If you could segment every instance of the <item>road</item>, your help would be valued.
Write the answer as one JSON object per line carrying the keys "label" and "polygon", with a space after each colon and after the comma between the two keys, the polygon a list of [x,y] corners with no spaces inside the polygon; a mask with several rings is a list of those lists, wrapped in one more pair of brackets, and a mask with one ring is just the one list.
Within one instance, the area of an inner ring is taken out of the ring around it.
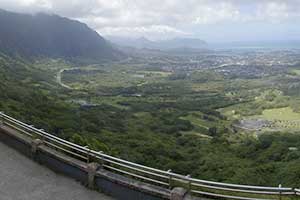
{"label": "road", "polygon": [[0,142],[0,199],[3,200],[111,200],[113,199],[98,192],[87,189],[79,183],[72,179],[57,174],[45,167],[36,163],[13,149],[12,149]]}
{"label": "road", "polygon": [[67,85],[62,82],[62,75],[64,71],[73,70],[78,68],[63,68],[65,69],[61,69],[57,74],[57,78],[56,76],[57,80],[58,84],[59,84],[63,87],[67,89],[73,89],[71,87]]}

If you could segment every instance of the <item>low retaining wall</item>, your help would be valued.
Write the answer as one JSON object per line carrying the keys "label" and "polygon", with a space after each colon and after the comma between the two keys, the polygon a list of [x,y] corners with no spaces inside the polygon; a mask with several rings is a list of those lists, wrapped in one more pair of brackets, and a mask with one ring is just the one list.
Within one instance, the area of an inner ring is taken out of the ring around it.
{"label": "low retaining wall", "polygon": [[[19,133],[15,130],[4,125],[0,125],[0,141],[17,150],[27,156],[57,172],[71,177],[92,188],[107,194],[117,199],[128,200],[151,200],[172,199],[177,200],[179,195],[172,197],[170,190],[138,181],[127,177],[112,173],[103,169],[96,164],[89,164],[65,155],[46,146],[39,140],[33,140]],[[182,197],[181,199],[187,199]]]}

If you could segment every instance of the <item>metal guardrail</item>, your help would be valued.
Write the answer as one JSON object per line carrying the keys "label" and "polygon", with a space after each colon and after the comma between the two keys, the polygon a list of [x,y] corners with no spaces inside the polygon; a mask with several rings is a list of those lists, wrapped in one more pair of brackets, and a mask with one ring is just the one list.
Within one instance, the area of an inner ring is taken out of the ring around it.
{"label": "metal guardrail", "polygon": [[152,184],[171,189],[176,186],[184,187],[193,195],[207,196],[209,197],[230,199],[247,200],[258,200],[281,199],[289,199],[289,197],[293,197],[300,196],[300,189],[281,187],[268,187],[244,185],[216,182],[192,178],[192,177],[188,175],[186,176],[174,173],[170,170],[166,171],[161,170],[141,165],[108,155],[102,152],[98,152],[65,140],[50,134],[31,125],[26,124],[7,115],[0,111],[0,124],[10,127],[17,131],[34,139],[38,138],[42,140],[44,145],[62,152],[78,159],[83,160],[88,163],[91,162],[98,162],[103,168],[118,174],[120,174],[134,178]]}

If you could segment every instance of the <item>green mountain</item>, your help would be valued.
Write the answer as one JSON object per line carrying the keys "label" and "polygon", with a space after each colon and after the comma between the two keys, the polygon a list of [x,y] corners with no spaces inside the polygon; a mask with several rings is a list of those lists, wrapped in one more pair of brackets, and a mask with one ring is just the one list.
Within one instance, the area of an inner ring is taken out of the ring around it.
{"label": "green mountain", "polygon": [[40,14],[33,15],[27,14],[22,14],[5,11],[0,9],[0,51],[10,55],[18,55],[28,57],[40,57],[63,58],[71,60],[94,60],[98,61],[109,60],[118,60],[123,54],[116,50],[103,38],[95,31],[88,27],[87,25],[80,22],[56,15]]}

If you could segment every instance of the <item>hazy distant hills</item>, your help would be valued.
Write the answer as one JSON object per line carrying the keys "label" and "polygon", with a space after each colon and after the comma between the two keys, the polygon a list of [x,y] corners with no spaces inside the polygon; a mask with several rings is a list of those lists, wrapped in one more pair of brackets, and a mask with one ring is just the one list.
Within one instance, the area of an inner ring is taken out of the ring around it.
{"label": "hazy distant hills", "polygon": [[149,49],[170,50],[175,49],[202,49],[207,47],[207,43],[204,41],[199,39],[193,38],[176,38],[168,40],[153,41],[149,40],[148,39],[143,37],[139,38],[131,38],[121,37],[107,36],[109,37],[105,37],[113,43],[123,47],[132,47],[140,49],[146,48]]}
{"label": "hazy distant hills", "polygon": [[121,53],[113,48],[109,42],[108,42],[97,33],[86,25],[77,21],[55,15],[41,14],[32,15],[15,13],[6,11],[0,9],[0,51],[4,52],[10,55],[18,55],[32,57],[44,56],[47,57],[57,57],[71,59],[102,60],[115,60],[121,57]]}
{"label": "hazy distant hills", "polygon": [[210,47],[212,48],[229,49],[274,49],[299,49],[300,47],[300,40],[272,40],[266,41],[260,40],[262,41],[240,41],[221,43],[223,42],[215,43],[210,43]]}

